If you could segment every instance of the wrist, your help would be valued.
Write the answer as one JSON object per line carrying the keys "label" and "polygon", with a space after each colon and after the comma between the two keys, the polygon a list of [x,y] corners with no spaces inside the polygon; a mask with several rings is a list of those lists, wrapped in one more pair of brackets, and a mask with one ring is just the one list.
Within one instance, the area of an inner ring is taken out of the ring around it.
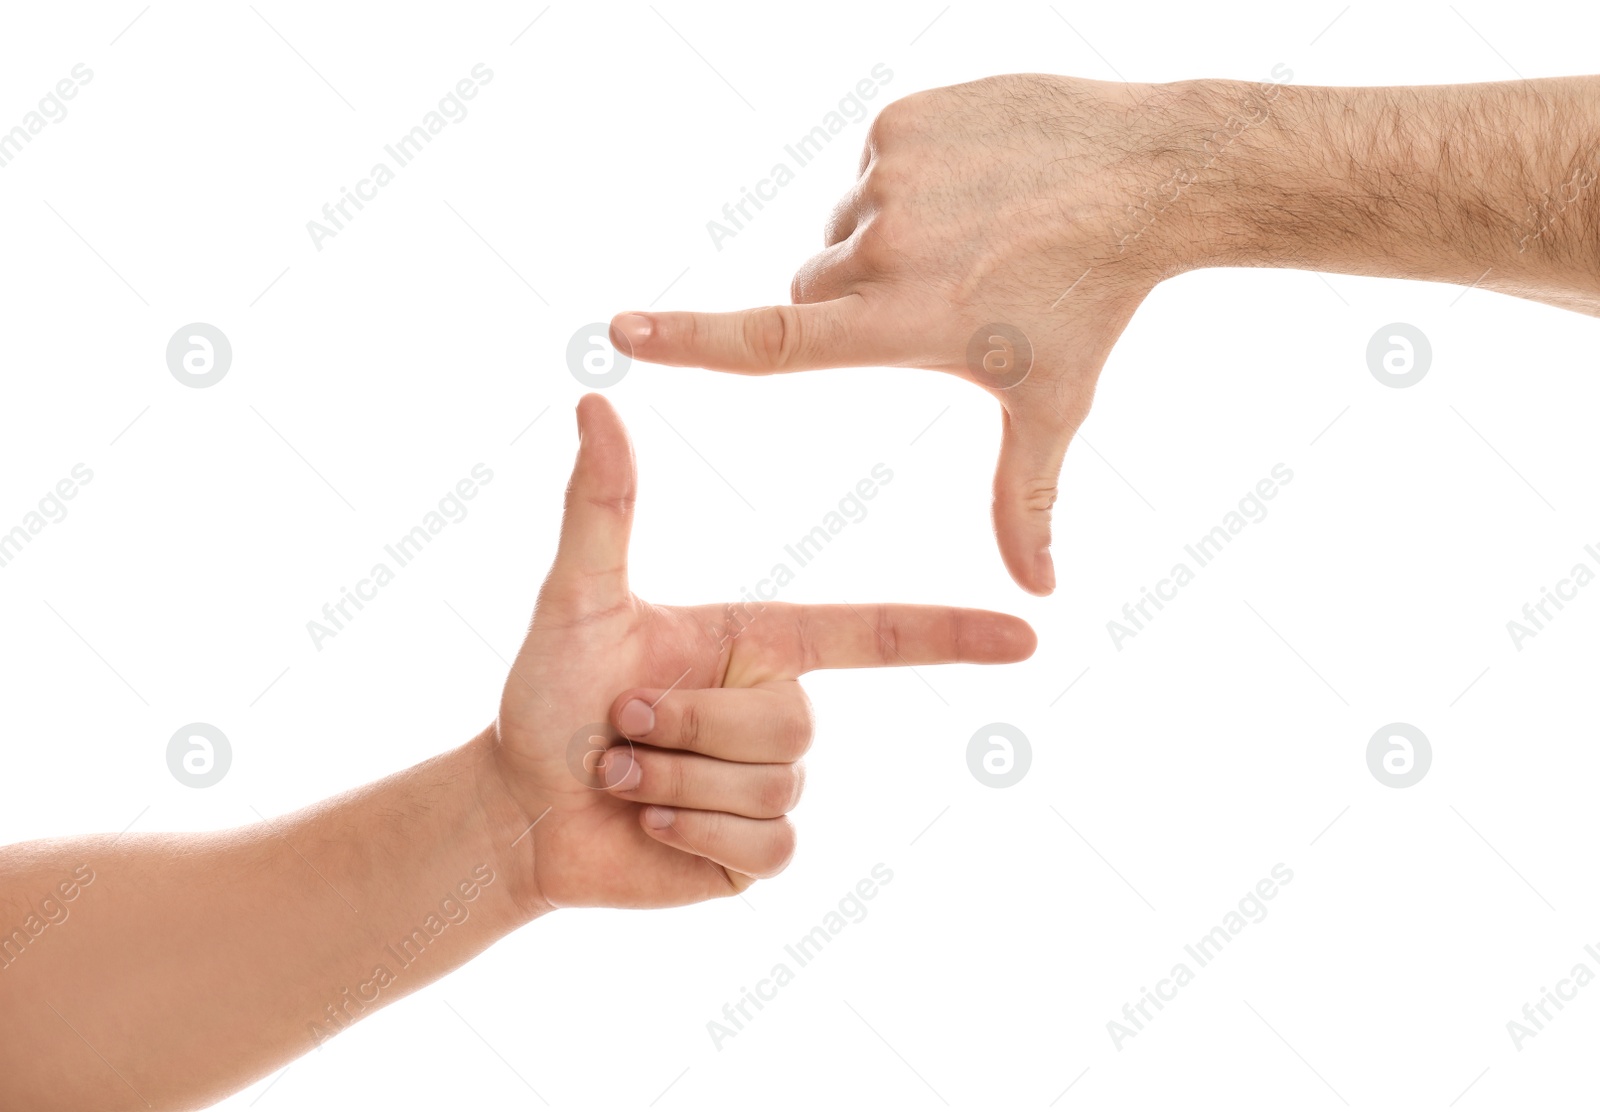
{"label": "wrist", "polygon": [[1248,217],[1255,179],[1272,180],[1258,158],[1242,159],[1244,136],[1268,123],[1283,88],[1280,83],[1202,79],[1127,87],[1109,137],[1121,152],[1107,168],[1110,173],[1106,208],[1098,212],[1069,211],[1069,224],[1099,218],[1108,228],[1096,265],[1119,271],[1145,287],[1186,271],[1212,266],[1257,266],[1269,250]]}
{"label": "wrist", "polygon": [[1206,267],[1295,266],[1308,249],[1302,227],[1283,218],[1287,211],[1303,211],[1315,197],[1303,196],[1293,210],[1285,210],[1286,193],[1294,188],[1313,196],[1311,159],[1301,148],[1307,144],[1291,131],[1321,110],[1303,91],[1285,85],[1292,72],[1281,65],[1262,81],[1195,79],[1154,86],[1147,106],[1151,117],[1164,123],[1146,138],[1147,158],[1142,185],[1117,238],[1117,249],[1124,254],[1138,250],[1163,277]]}
{"label": "wrist", "polygon": [[499,741],[496,728],[491,726],[458,751],[466,773],[463,781],[469,785],[481,823],[482,850],[506,878],[505,892],[513,929],[553,910],[541,892],[536,871],[535,838],[528,832],[541,815],[531,814],[506,783],[503,763],[497,752]]}

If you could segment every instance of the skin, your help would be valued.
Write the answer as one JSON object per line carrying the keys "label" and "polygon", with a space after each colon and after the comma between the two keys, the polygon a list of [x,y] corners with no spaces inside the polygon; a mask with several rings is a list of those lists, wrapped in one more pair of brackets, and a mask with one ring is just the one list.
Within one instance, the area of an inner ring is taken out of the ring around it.
{"label": "skin", "polygon": [[794,852],[795,834],[785,814],[798,799],[813,719],[796,677],[815,668],[1017,661],[1032,654],[1035,637],[1024,621],[992,612],[921,606],[656,607],[632,595],[627,582],[627,552],[636,485],[631,445],[615,411],[593,394],[579,404],[580,449],[568,490],[560,546],[491,726],[465,745],[385,779],[298,812],[239,829],[205,834],[127,834],[50,839],[0,849],[0,982],[0,1107],[35,1109],[201,1109],[276,1069],[362,1017],[439,977],[531,920],[566,907],[666,908],[733,894],[785,867]]}
{"label": "skin", "polygon": [[[825,225],[825,250],[802,264],[791,285],[792,304],[729,313],[627,312],[612,320],[613,344],[641,360],[751,374],[866,365],[920,367],[955,374],[983,387],[1002,403],[1003,434],[994,485],[993,522],[1004,564],[1018,584],[1036,595],[1054,590],[1050,519],[1065,451],[1090,408],[1096,381],[1112,347],[1149,291],[1166,278],[1204,267],[1281,267],[1474,285],[1595,315],[1600,308],[1600,77],[1413,88],[1296,88],[1282,70],[1262,83],[1208,80],[1160,84],[1118,84],[1044,75],[1010,75],[915,94],[886,106],[869,131],[857,181]],[[1017,330],[1027,345],[994,341],[996,322]]]}

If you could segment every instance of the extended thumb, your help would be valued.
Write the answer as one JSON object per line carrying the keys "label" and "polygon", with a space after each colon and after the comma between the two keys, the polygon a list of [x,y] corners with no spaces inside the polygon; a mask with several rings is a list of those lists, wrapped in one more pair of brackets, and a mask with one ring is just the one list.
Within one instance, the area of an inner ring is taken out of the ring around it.
{"label": "extended thumb", "polygon": [[1031,594],[1048,595],[1055,588],[1055,572],[1050,552],[1052,508],[1056,499],[1060,472],[1071,433],[1035,419],[1019,418],[1002,407],[1004,429],[993,489],[993,522],[1003,561],[1015,581]]}
{"label": "extended thumb", "polygon": [[628,550],[637,484],[633,450],[626,430],[614,408],[598,394],[588,394],[581,399],[576,410],[581,443],[567,489],[561,535],[551,580],[579,578],[602,580],[614,578],[614,585],[626,591]]}

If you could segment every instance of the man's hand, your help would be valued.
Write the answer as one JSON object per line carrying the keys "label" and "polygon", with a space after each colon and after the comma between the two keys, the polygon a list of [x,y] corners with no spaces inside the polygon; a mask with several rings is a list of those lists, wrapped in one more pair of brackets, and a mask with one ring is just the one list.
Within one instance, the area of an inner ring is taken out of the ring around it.
{"label": "man's hand", "polygon": [[1040,595],[1054,589],[1050,521],[1063,454],[1089,410],[1096,381],[1110,349],[1147,293],[1164,278],[1203,266],[1281,266],[1473,284],[1590,312],[1600,307],[1600,162],[1600,82],[1587,78],[1409,89],[1293,88],[1282,66],[1261,82],[1199,81],[1160,85],[1107,83],[1040,75],[1013,75],[915,94],[887,106],[872,125],[857,182],[826,223],[826,249],[803,265],[791,284],[792,304],[731,313],[623,313],[611,323],[616,347],[651,362],[758,374],[855,365],[912,366],[954,373],[987,389],[1002,402],[1004,424],[992,515],[1005,566],[1022,587]]}
{"label": "man's hand", "polygon": [[858,181],[827,222],[824,250],[803,265],[791,284],[794,304],[723,314],[679,313],[621,314],[613,322],[613,343],[639,359],[751,374],[854,365],[912,366],[954,373],[986,389],[1002,402],[1004,427],[994,490],[993,521],[1006,567],[1023,588],[1044,595],[1054,588],[1050,525],[1058,474],[1070,439],[1086,415],[1104,359],[1145,294],[1164,274],[1142,257],[1119,252],[1108,227],[1119,206],[1139,189],[1139,160],[1129,156],[1130,138],[1153,130],[1140,105],[1140,87],[1040,76],[1013,76],[920,93],[887,105],[871,126]]}
{"label": "man's hand", "polygon": [[538,915],[564,906],[662,907],[732,894],[785,866],[794,844],[786,813],[799,794],[799,758],[810,739],[810,710],[794,679],[811,668],[1020,660],[1036,642],[1026,623],[997,613],[917,606],[655,607],[629,593],[625,567],[635,485],[631,448],[615,412],[596,395],[579,403],[581,437],[558,553],[503,695],[497,722],[470,742],[401,772],[293,813],[232,830],[197,835],[138,832],[54,839],[0,848],[0,1109],[197,1108],[211,1104],[450,971]]}
{"label": "man's hand", "polygon": [[532,851],[532,897],[544,906],[663,907],[730,895],[786,866],[796,841],[786,814],[798,799],[802,778],[799,760],[811,740],[811,710],[795,678],[810,669],[1017,661],[1033,652],[1035,636],[1022,620],[991,612],[927,606],[746,604],[673,607],[652,606],[630,593],[626,572],[636,481],[630,443],[617,414],[598,394],[579,403],[580,449],[568,490],[561,542],[529,632],[505,686],[495,734],[503,782],[532,827],[521,848]]}

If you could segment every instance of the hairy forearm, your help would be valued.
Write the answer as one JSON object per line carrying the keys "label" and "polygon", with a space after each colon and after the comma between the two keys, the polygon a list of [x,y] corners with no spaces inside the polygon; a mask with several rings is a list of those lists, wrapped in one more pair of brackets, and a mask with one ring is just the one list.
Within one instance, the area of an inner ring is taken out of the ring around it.
{"label": "hairy forearm", "polygon": [[486,738],[306,811],[217,834],[100,836],[27,843],[0,852],[0,1107],[38,1109],[203,1107],[306,1051],[356,1020],[443,975],[538,913],[529,889],[530,839],[511,845],[526,823],[498,785]]}
{"label": "hairy forearm", "polygon": [[1299,87],[1268,82],[1200,81],[1168,86],[1159,98],[1182,106],[1157,163],[1174,175],[1162,194],[1183,207],[1177,220],[1151,223],[1151,248],[1169,250],[1179,270],[1203,266],[1276,266],[1476,285],[1594,313],[1600,312],[1600,78],[1579,77],[1475,85],[1386,88]]}

